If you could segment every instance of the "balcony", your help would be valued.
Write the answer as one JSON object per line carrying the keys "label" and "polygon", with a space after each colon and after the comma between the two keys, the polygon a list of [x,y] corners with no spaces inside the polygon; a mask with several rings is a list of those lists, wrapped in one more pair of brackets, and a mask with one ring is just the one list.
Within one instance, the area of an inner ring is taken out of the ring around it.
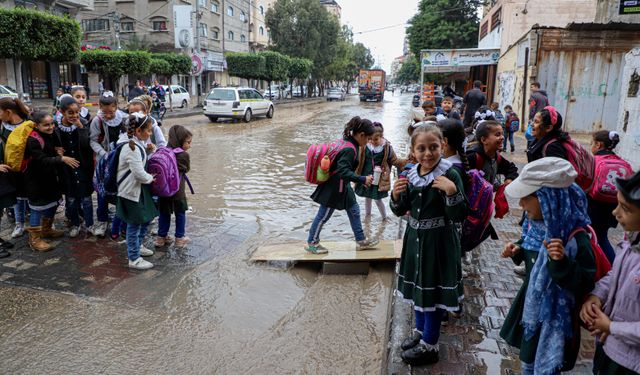
{"label": "balcony", "polygon": [[92,0],[61,0],[57,1],[57,5],[58,5],[69,8],[80,8],[83,10],[94,10],[94,1]]}

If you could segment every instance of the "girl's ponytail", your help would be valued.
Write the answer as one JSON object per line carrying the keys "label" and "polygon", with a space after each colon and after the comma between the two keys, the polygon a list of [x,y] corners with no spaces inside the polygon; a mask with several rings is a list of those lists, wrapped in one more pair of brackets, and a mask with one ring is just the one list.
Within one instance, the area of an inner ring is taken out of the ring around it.
{"label": "girl's ponytail", "polygon": [[0,109],[5,110],[10,110],[19,116],[21,119],[26,120],[30,118],[30,110],[20,99],[16,98],[0,98]]}
{"label": "girl's ponytail", "polygon": [[360,124],[362,120],[359,116],[355,116],[347,123],[344,129],[343,135],[343,139],[348,139],[351,135],[353,130],[360,126]]}
{"label": "girl's ponytail", "polygon": [[136,112],[131,114],[128,118],[127,127],[127,135],[129,139],[129,146],[133,152],[135,149],[135,143],[133,138],[137,129],[145,127],[150,120],[149,116],[146,115],[140,112]]}
{"label": "girl's ponytail", "polygon": [[620,141],[620,136],[616,131],[600,130],[602,131],[594,132],[593,137],[594,141],[601,142],[604,146],[606,150],[612,152]]}

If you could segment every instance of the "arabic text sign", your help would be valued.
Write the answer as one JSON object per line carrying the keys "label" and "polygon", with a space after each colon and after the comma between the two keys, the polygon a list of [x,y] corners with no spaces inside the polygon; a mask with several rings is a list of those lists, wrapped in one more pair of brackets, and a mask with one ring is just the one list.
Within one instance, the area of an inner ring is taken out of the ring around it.
{"label": "arabic text sign", "polygon": [[465,50],[426,50],[421,53],[422,58],[421,60],[425,72],[432,72],[445,71],[445,68],[485,65],[492,65],[497,64],[500,54],[498,49],[469,49]]}

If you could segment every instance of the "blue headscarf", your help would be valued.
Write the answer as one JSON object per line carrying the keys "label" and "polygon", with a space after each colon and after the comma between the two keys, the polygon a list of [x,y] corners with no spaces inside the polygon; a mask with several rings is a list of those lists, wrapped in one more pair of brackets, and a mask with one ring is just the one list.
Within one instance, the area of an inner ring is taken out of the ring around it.
{"label": "blue headscarf", "polygon": [[[542,244],[536,262],[531,272],[527,289],[522,323],[525,330],[525,339],[529,340],[539,331],[540,337],[536,352],[535,373],[543,375],[554,373],[562,367],[565,339],[572,336],[571,310],[575,307],[575,296],[558,285],[551,279],[547,266],[549,259],[546,248]],[[548,188],[544,187],[537,191],[537,196],[539,201],[546,230],[544,238],[548,243],[551,238],[561,238],[565,246],[565,256],[574,259],[577,252],[577,244],[575,240],[567,241],[569,236],[574,229],[589,225],[590,221],[587,211],[587,202],[586,195],[578,185],[574,184],[567,188]]]}
{"label": "blue headscarf", "polygon": [[522,239],[523,239],[521,247],[526,250],[538,252],[542,246],[545,238],[546,232],[546,228],[545,224],[543,220],[533,220],[529,219],[525,212],[525,218],[523,222],[522,229]]}

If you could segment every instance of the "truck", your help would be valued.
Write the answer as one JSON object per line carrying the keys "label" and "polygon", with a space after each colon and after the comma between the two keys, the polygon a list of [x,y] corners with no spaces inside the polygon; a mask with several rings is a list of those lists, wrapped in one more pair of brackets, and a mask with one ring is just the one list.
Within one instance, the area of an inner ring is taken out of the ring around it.
{"label": "truck", "polygon": [[358,78],[359,94],[360,101],[364,102],[368,100],[373,100],[381,102],[384,98],[384,94],[386,86],[386,74],[384,70],[378,69],[360,69]]}

